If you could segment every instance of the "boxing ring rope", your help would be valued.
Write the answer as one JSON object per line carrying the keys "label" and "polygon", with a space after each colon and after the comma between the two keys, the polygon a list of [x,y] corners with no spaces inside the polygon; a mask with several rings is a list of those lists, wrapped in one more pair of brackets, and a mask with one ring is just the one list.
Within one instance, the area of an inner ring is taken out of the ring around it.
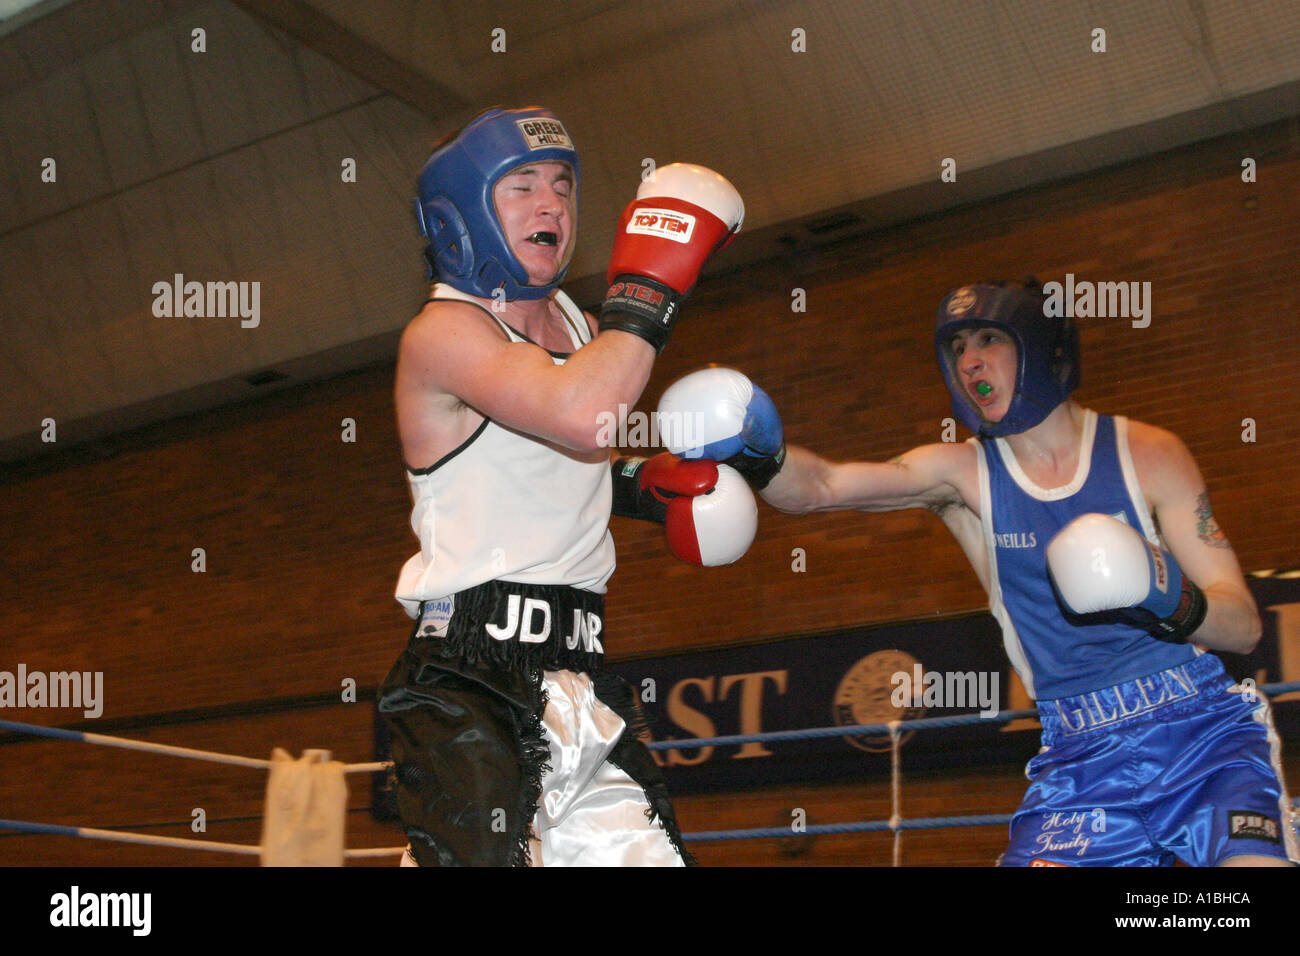
{"label": "boxing ring rope", "polygon": [[[263,851],[260,845],[229,843],[157,836],[130,832],[0,819],[0,829],[43,835],[60,835],[140,845],[164,846],[181,849],[198,850],[257,856]],[[344,854],[345,859],[371,858],[400,855],[405,852],[405,847],[377,847],[357,849],[345,849]]]}
{"label": "boxing ring rope", "polygon": [[[741,839],[782,838],[888,831],[893,833],[892,866],[901,866],[901,835],[904,830],[973,826],[1009,825],[1012,814],[921,818],[906,821],[901,814],[901,740],[903,731],[946,728],[983,722],[1003,723],[1025,718],[1037,718],[1037,710],[1027,709],[1001,712],[988,718],[977,714],[831,727],[690,739],[678,741],[656,741],[646,745],[651,750],[689,749],[755,742],[769,742],[888,733],[890,738],[891,768],[890,796],[891,815],[888,820],[806,825],[796,832],[790,827],[777,827],[683,833],[683,840],[689,842],[706,842]],[[1300,690],[1300,682],[1273,687]]]}
{"label": "boxing ring rope", "polygon": [[[126,738],[4,720],[0,720],[0,729],[32,735],[79,742],[269,771],[273,764],[270,760],[136,740]],[[121,831],[0,819],[0,829],[37,834],[61,835],[134,844],[220,852],[245,855],[260,855],[263,849],[260,845],[238,844],[183,838],[167,837]],[[376,847],[344,851],[344,858],[351,859],[401,855],[405,847]],[[389,762],[343,764],[342,773],[371,773],[385,770],[392,766]]]}
{"label": "boxing ring rope", "polygon": [[885,820],[850,823],[812,824],[793,834],[789,826],[725,831],[700,831],[684,836],[687,841],[707,841],[754,838],[775,838],[786,839],[814,835],[837,835],[866,832],[897,831],[913,829],[939,829],[951,827],[999,825],[1008,824],[1012,818],[1011,814],[997,815],[976,815],[953,817],[939,817],[910,820]]}
{"label": "boxing ring rope", "polygon": [[248,855],[259,855],[262,848],[258,845],[237,844],[157,836],[128,832],[0,819],[0,829],[5,829],[35,834],[62,835],[143,845],[166,846],[176,848],[203,850]]}
{"label": "boxing ring rope", "polygon": [[[100,745],[226,764],[253,768],[270,769],[273,761],[170,745],[158,744],[126,738],[70,730],[45,726],[0,720],[0,729],[61,739],[65,739]],[[381,772],[392,765],[388,762],[344,764],[344,773]]]}
{"label": "boxing ring rope", "polygon": [[[1004,723],[1019,719],[1038,717],[1035,709],[1002,711],[990,717],[974,714],[866,724],[653,742],[646,744],[650,750],[694,749],[757,742],[770,742],[889,733],[891,745],[891,816],[886,820],[806,825],[796,832],[790,826],[687,833],[682,838],[690,842],[793,837],[889,831],[893,833],[893,866],[901,865],[901,835],[904,830],[1006,825],[1013,819],[1011,813],[904,819],[901,813],[901,733],[966,725],[982,722]],[[274,763],[269,760],[4,720],[0,720],[0,730],[251,768],[269,770]],[[262,854],[262,846],[159,836],[121,831],[0,819],[0,829],[37,834],[62,835],[135,844],[251,855]],[[401,855],[406,847],[374,847],[344,850],[345,860]],[[341,765],[343,773],[373,773],[390,769],[391,762],[374,761]],[[1258,691],[1271,697],[1300,691],[1300,681],[1263,685]]]}

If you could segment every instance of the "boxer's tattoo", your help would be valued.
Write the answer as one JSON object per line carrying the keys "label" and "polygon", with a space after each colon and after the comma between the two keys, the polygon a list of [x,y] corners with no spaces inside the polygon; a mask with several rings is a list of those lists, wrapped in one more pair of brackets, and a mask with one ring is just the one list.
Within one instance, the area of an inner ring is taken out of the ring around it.
{"label": "boxer's tattoo", "polygon": [[1208,498],[1208,492],[1202,492],[1197,500],[1198,536],[1206,544],[1212,547],[1230,549],[1231,545],[1215,519]]}

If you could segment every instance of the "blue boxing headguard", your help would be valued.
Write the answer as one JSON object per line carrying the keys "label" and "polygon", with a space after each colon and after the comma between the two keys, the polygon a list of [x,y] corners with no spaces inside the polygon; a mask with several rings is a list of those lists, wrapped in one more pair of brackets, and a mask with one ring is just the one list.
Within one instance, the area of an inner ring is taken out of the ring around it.
{"label": "blue boxing headguard", "polygon": [[[1001,436],[1023,432],[1041,423],[1079,384],[1079,351],[1077,331],[1071,318],[1050,316],[1044,311],[1045,297],[1035,288],[984,284],[962,287],[948,294],[938,307],[935,342],[939,365],[951,395],[954,414],[968,429],[982,436]],[[1013,397],[1005,415],[997,422],[986,422],[960,380],[950,339],[961,329],[992,326],[1007,333],[1018,347],[1018,369]]]}
{"label": "blue boxing headguard", "polygon": [[479,115],[454,139],[434,151],[418,177],[416,211],[420,229],[430,241],[425,253],[432,273],[459,291],[483,298],[492,298],[494,290],[504,287],[506,300],[546,298],[560,284],[567,269],[567,263],[547,286],[528,285],[527,270],[512,252],[495,207],[493,190],[500,179],[514,169],[531,163],[562,162],[572,169],[575,204],[579,182],[579,160],[568,133],[554,114],[542,107],[511,110],[493,108]]}

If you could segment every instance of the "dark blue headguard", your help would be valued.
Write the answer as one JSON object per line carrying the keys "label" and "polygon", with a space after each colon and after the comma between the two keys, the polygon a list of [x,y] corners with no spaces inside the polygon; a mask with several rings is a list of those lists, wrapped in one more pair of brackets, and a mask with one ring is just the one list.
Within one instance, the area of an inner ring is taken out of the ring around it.
{"label": "dark blue headguard", "polygon": [[[960,288],[946,295],[938,310],[935,339],[938,362],[951,395],[954,414],[969,430],[983,436],[1000,436],[1022,432],[1037,425],[1079,385],[1079,352],[1077,331],[1071,318],[1046,315],[1043,295],[1034,288],[980,284]],[[1014,395],[1005,416],[997,423],[986,422],[960,381],[950,341],[958,330],[991,325],[1008,333],[1018,348],[1018,370]]]}

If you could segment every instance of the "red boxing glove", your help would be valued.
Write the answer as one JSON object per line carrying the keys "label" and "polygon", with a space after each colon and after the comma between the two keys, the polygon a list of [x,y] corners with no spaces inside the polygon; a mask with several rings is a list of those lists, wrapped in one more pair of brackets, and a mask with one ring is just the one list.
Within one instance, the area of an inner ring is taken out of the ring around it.
{"label": "red boxing glove", "polygon": [[744,207],[740,195],[724,177],[700,165],[675,163],[661,168],[638,189],[637,199],[628,205],[619,224],[607,277],[610,286],[601,312],[600,329],[617,329],[641,336],[662,353],[682,301],[692,288],[707,257],[728,243],[743,223]]}
{"label": "red boxing glove", "polygon": [[706,494],[714,488],[718,479],[716,463],[703,460],[687,461],[680,459],[665,451],[648,460],[639,473],[639,485],[642,490],[647,491],[657,500],[667,505],[681,496],[691,497]]}
{"label": "red boxing glove", "polygon": [[663,524],[667,522],[670,503],[682,495],[684,499],[708,493],[716,485],[718,474],[716,463],[703,459],[684,461],[665,451],[651,459],[635,458],[617,458],[612,463],[613,491],[612,513],[617,516],[637,518]]}
{"label": "red boxing glove", "polygon": [[654,521],[665,525],[670,551],[680,559],[697,565],[710,566],[733,563],[746,553],[756,534],[757,518],[756,502],[743,478],[731,468],[705,459],[684,461],[669,453],[662,453],[651,459],[619,459],[613,463],[614,487],[614,514]]}

